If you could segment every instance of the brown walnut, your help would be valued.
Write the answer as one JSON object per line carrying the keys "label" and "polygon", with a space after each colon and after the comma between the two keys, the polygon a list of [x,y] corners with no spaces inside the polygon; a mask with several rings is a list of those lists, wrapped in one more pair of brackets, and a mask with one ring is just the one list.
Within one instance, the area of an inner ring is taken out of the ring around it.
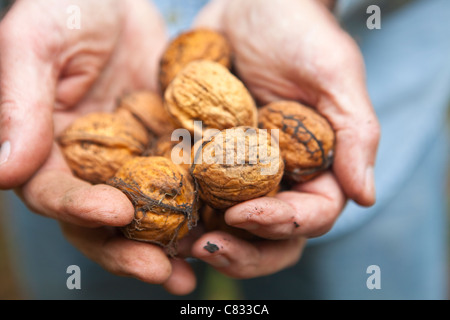
{"label": "brown walnut", "polygon": [[326,119],[313,109],[297,102],[293,101],[278,101],[267,104],[259,110],[259,127],[266,129],[279,129],[279,144],[281,152],[285,165],[285,177],[292,182],[304,182],[312,179],[328,168],[331,164],[333,160],[335,140],[335,134],[330,124]]}
{"label": "brown walnut", "polygon": [[191,173],[197,184],[200,198],[208,205],[216,209],[225,209],[241,202],[260,197],[266,195],[278,187],[283,175],[284,164],[277,143],[266,131],[250,127],[236,127],[223,130],[207,139],[199,140],[193,148],[193,163],[191,167]]}
{"label": "brown walnut", "polygon": [[179,165],[180,165],[188,171],[189,171],[191,163],[191,140],[186,141],[180,138],[180,140],[177,140],[176,137],[172,137],[172,133],[168,133],[157,138],[149,151],[149,155],[154,156],[161,156],[173,160],[171,161]]}
{"label": "brown walnut", "polygon": [[122,229],[125,236],[130,239],[158,244],[169,249],[171,253],[175,252],[177,241],[182,238],[196,225],[198,218],[197,197],[193,181],[188,172],[165,157],[154,157],[136,157],[125,163],[108,183],[122,191],[130,200],[133,204],[135,209],[135,216],[133,221]]}
{"label": "brown walnut", "polygon": [[[257,126],[257,108],[252,96],[242,82],[223,66],[215,62],[204,60],[199,60],[190,63],[179,73],[169,85],[165,93],[165,104],[166,108],[179,126],[187,129],[192,133],[196,130],[194,121],[201,125],[203,130],[208,129],[216,129],[220,130],[240,126]],[[201,130],[197,127],[197,131]]]}
{"label": "brown walnut", "polygon": [[145,127],[127,111],[124,110],[113,113],[100,112],[88,114],[75,120],[62,134],[58,139],[62,151],[69,166],[75,175],[84,180],[94,184],[104,183],[115,174],[115,173],[125,162],[131,158],[142,154],[145,150],[151,139],[151,135]]}
{"label": "brown walnut", "polygon": [[162,96],[152,91],[144,90],[136,91],[123,95],[119,100],[116,110],[124,109],[129,111],[147,127],[147,129],[157,136],[160,136],[175,129],[175,126],[170,116],[164,106]]}
{"label": "brown walnut", "polygon": [[214,61],[221,64],[227,68],[231,68],[231,49],[227,39],[219,32],[209,29],[201,28],[184,32],[180,34],[171,41],[162,56],[160,63],[160,70],[159,77],[160,87],[163,93],[174,77],[190,62],[201,59]]}

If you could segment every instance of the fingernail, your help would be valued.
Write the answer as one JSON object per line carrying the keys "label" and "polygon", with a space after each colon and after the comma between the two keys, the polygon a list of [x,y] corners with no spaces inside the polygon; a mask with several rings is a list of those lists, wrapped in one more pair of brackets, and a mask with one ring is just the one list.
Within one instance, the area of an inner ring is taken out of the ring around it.
{"label": "fingernail", "polygon": [[11,147],[11,146],[9,141],[6,141],[1,145],[0,150],[0,165],[1,165],[7,162],[10,155]]}
{"label": "fingernail", "polygon": [[216,255],[214,255],[204,259],[204,260],[212,266],[218,268],[222,268],[227,267],[230,265],[230,261],[224,256],[220,254]]}
{"label": "fingernail", "polygon": [[374,168],[371,166],[370,166],[366,169],[365,184],[366,193],[375,199],[375,185]]}

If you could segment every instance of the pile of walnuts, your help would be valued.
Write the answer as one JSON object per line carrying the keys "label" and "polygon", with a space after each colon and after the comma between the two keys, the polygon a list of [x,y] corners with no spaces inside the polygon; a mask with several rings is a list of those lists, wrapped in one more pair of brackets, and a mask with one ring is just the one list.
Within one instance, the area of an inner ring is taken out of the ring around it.
{"label": "pile of walnuts", "polygon": [[244,84],[232,71],[232,51],[226,38],[214,30],[198,29],[182,33],[169,44],[161,59],[159,78],[161,92],[138,91],[130,93],[120,98],[114,112],[92,113],[78,119],[59,137],[59,143],[69,165],[76,176],[93,184],[106,183],[121,190],[135,206],[135,219],[121,230],[128,239],[155,243],[175,252],[177,242],[201,221],[207,229],[232,230],[223,223],[223,213],[227,208],[250,199],[277,194],[283,184],[307,182],[328,169],[332,163],[335,139],[334,133],[328,121],[311,108],[295,101],[277,101],[259,107]]}

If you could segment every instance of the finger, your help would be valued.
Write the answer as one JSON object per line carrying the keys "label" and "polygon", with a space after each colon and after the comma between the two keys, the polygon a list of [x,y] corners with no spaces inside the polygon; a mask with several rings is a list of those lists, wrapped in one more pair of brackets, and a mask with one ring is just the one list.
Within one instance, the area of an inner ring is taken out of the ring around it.
{"label": "finger", "polygon": [[53,133],[52,114],[55,85],[56,81],[52,64],[45,60],[32,49],[38,39],[33,39],[24,31],[28,28],[17,28],[16,21],[12,21],[9,13],[2,22],[0,28],[0,152],[0,189],[8,189],[16,187],[24,183],[43,163],[51,148]]}
{"label": "finger", "polygon": [[222,18],[224,10],[227,1],[219,0],[214,0],[205,5],[202,9],[197,15],[192,25],[195,28],[199,28],[201,27],[214,29],[220,31],[222,28]]}
{"label": "finger", "polygon": [[128,224],[134,218],[134,209],[132,204],[125,195],[119,190],[110,186],[101,184],[97,185],[92,185],[84,181],[73,176],[57,146],[55,144],[50,156],[47,161],[29,181],[23,187],[18,193],[31,210],[48,217],[85,227],[94,227],[106,225],[111,226],[122,226]]}
{"label": "finger", "polygon": [[273,197],[266,197],[250,200],[237,205],[227,210],[225,214],[225,220],[230,226],[241,228],[261,237],[267,239],[287,239],[294,236],[315,237],[323,234],[327,232],[331,229],[344,206],[346,199],[335,177],[330,173],[324,173],[323,175],[307,183],[297,185],[290,191],[280,193]]}
{"label": "finger", "polygon": [[191,293],[195,289],[196,285],[196,278],[192,268],[190,264],[186,261],[182,259],[176,258],[172,258],[170,259],[172,266],[172,272],[167,281],[163,283],[163,287],[169,292],[175,295],[185,295]]}
{"label": "finger", "polygon": [[61,223],[62,230],[67,239],[88,258],[97,263],[106,270],[116,275],[121,276],[132,277],[144,282],[154,284],[163,284],[168,280],[172,272],[172,266],[167,256],[159,246],[142,242],[129,240],[120,235],[115,229],[100,228],[94,229],[86,228],[66,223]]}
{"label": "finger", "polygon": [[305,238],[297,237],[291,239],[278,241],[264,240],[256,242],[248,242],[221,231],[214,231],[206,234],[195,243],[193,247],[193,253],[195,257],[208,263],[219,271],[228,276],[241,279],[259,277],[277,272],[293,265],[299,260],[303,249],[306,243]]}
{"label": "finger", "polygon": [[340,65],[340,70],[348,70],[344,81],[341,77],[328,75],[329,82],[326,82],[326,88],[317,105],[319,112],[326,116],[331,123],[336,133],[336,141],[335,158],[333,164],[333,169],[346,194],[357,203],[364,206],[370,206],[374,204],[376,199],[374,172],[374,168],[380,135],[380,126],[370,100],[365,84],[365,74],[364,65],[361,54],[353,41],[342,42],[348,46],[345,57],[337,58],[335,63]]}
{"label": "finger", "polygon": [[201,224],[197,224],[197,225],[190,230],[189,230],[188,234],[183,237],[183,238],[178,240],[177,245],[177,257],[181,258],[185,258],[193,256],[191,251],[193,244],[194,243],[205,233],[204,226]]}
{"label": "finger", "polygon": [[295,228],[299,225],[294,209],[289,203],[274,197],[262,197],[244,202],[232,207],[225,212],[225,221],[228,225],[246,230],[256,235],[266,239],[285,239],[291,237],[294,233]]}

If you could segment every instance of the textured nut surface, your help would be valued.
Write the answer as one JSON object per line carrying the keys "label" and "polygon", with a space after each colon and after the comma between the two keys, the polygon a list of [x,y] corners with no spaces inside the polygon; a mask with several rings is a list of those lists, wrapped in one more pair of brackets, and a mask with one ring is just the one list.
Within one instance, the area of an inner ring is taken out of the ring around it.
{"label": "textured nut surface", "polygon": [[283,175],[284,166],[277,142],[265,131],[249,127],[238,127],[224,130],[204,141],[200,140],[193,150],[193,163],[191,167],[191,173],[197,184],[200,197],[208,205],[216,209],[225,209],[241,202],[263,196],[278,188]]}
{"label": "textured nut surface", "polygon": [[167,89],[164,96],[166,108],[179,126],[188,129],[192,134],[194,131],[194,120],[200,121],[204,129],[216,129],[220,130],[240,126],[257,126],[257,109],[254,101],[244,84],[224,67],[217,63],[204,60],[198,60],[190,63],[176,76]]}
{"label": "textured nut surface", "polygon": [[91,113],[74,121],[62,134],[58,139],[63,153],[68,164],[76,176],[86,181],[96,184],[105,182],[115,174],[122,164],[130,158],[142,154],[151,138],[145,127],[127,111],[114,113]]}
{"label": "textured nut surface", "polygon": [[136,157],[124,164],[108,183],[125,193],[135,207],[135,216],[133,221],[121,229],[127,238],[134,240],[155,243],[170,249],[175,249],[176,241],[184,237],[197,222],[198,216],[196,194],[192,179],[189,174],[181,167],[172,163],[169,159],[162,157]]}
{"label": "textured nut surface", "polygon": [[191,141],[181,139],[177,140],[176,137],[172,137],[172,133],[168,133],[157,138],[155,142],[149,152],[149,155],[154,156],[160,156],[165,157],[172,160],[176,164],[180,165],[188,171],[189,171],[191,163]]}
{"label": "textured nut surface", "polygon": [[226,38],[220,32],[208,29],[202,28],[185,32],[180,34],[171,41],[162,56],[160,63],[160,69],[159,78],[160,86],[163,92],[179,71],[185,67],[189,62],[201,59],[214,61],[221,64],[227,68],[231,68],[231,48]]}
{"label": "textured nut surface", "polygon": [[164,107],[162,96],[154,92],[143,90],[141,91],[132,92],[121,97],[119,101],[117,109],[124,109],[130,112],[138,119],[153,133],[158,136],[162,135],[175,129],[175,126],[170,116]]}
{"label": "textured nut surface", "polygon": [[279,129],[279,144],[282,156],[285,163],[285,177],[295,182],[304,182],[312,179],[328,168],[331,164],[333,159],[335,139],[335,135],[333,130],[328,121],[313,109],[294,101],[277,101],[269,104],[263,107],[259,110],[259,127],[267,129]]}

